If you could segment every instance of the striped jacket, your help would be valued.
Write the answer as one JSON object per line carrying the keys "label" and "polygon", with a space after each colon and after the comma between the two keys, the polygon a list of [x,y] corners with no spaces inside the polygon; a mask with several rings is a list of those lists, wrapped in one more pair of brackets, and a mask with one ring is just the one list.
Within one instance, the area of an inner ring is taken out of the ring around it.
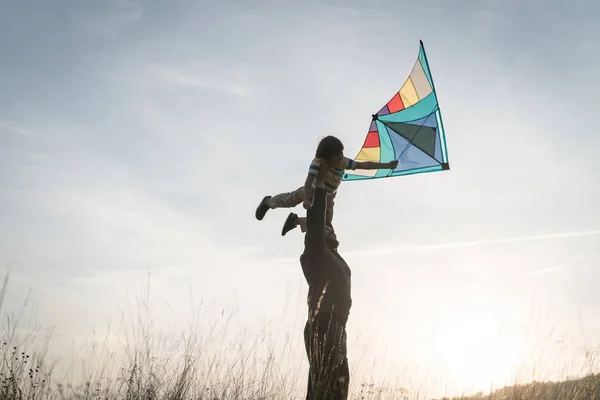
{"label": "striped jacket", "polygon": [[[345,173],[345,170],[349,169],[354,170],[357,166],[357,162],[349,158],[345,157],[338,165],[332,165],[330,168],[330,173],[325,178],[325,186],[329,194],[336,193],[339,186]],[[314,158],[309,167],[309,174],[316,177],[324,160],[320,158]],[[313,188],[316,184],[316,179],[313,183]]]}

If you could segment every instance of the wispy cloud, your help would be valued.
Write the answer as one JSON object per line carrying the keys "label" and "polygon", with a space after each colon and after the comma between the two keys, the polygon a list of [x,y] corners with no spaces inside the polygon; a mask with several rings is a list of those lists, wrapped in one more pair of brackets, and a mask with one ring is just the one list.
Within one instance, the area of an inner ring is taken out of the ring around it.
{"label": "wispy cloud", "polygon": [[20,125],[10,121],[2,119],[0,119],[0,135],[4,133],[9,133],[22,135],[27,136],[33,136],[33,132]]}
{"label": "wispy cloud", "polygon": [[563,270],[567,269],[570,267],[567,265],[558,265],[556,266],[541,269],[539,269],[522,274],[521,276],[526,277],[536,276],[546,274]]}
{"label": "wispy cloud", "polygon": [[73,22],[77,30],[91,36],[106,39],[114,39],[126,28],[131,25],[141,21],[143,16],[143,10],[141,2],[129,0],[110,0],[105,2],[99,3],[100,8],[93,11],[89,10],[75,14]]}
{"label": "wispy cloud", "polygon": [[211,86],[209,81],[198,76],[194,76],[189,74],[183,73],[175,69],[162,66],[155,66],[151,68],[151,73],[156,77],[164,81],[164,82],[172,84],[188,86],[204,88]]}
{"label": "wispy cloud", "polygon": [[[163,65],[154,65],[149,68],[151,77],[167,84],[209,90],[217,92],[226,93],[237,97],[244,98],[250,94],[251,90],[249,83],[240,78],[240,76],[233,71],[228,70],[219,72],[208,70],[186,71],[183,68]],[[192,69],[199,69],[197,67]]]}
{"label": "wispy cloud", "polygon": [[571,232],[524,236],[473,241],[444,243],[436,244],[407,246],[396,248],[388,246],[374,247],[367,249],[347,252],[346,255],[351,256],[365,256],[395,254],[409,252],[433,251],[465,247],[472,247],[493,245],[497,244],[514,243],[533,241],[554,240],[600,235],[600,230],[589,230],[585,231]]}

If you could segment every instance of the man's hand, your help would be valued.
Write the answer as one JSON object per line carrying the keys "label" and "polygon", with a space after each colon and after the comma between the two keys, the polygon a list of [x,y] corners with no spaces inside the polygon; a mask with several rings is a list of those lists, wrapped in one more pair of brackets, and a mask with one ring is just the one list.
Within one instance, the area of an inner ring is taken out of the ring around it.
{"label": "man's hand", "polygon": [[398,164],[398,160],[393,160],[395,161],[391,161],[387,163],[388,168],[393,169],[395,169],[396,168]]}
{"label": "man's hand", "polygon": [[309,210],[312,206],[312,202],[309,200],[305,200],[304,199],[303,204],[304,209]]}

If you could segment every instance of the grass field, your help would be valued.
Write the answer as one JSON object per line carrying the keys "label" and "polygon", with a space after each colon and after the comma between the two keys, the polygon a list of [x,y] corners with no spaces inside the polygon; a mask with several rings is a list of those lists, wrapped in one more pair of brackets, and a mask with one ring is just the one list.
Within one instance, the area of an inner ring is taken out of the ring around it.
{"label": "grass field", "polygon": [[[297,358],[302,356],[289,337],[274,342],[267,331],[255,337],[241,334],[233,338],[227,334],[229,316],[224,314],[219,324],[204,320],[198,319],[175,340],[167,340],[156,333],[149,313],[142,300],[139,304],[141,312],[135,321],[126,321],[129,329],[124,341],[116,342],[110,333],[100,340],[96,340],[65,369],[57,367],[59,360],[52,352],[52,331],[20,327],[21,319],[7,315],[3,318],[0,354],[0,399],[125,399],[129,400],[146,399],[267,400],[303,398],[307,373],[299,365]],[[587,373],[580,377],[561,382],[540,382],[520,383],[489,393],[470,394],[452,398],[468,400],[483,399],[546,399],[567,400],[600,399],[600,375]],[[350,399],[429,399],[422,394],[422,387],[427,385],[426,379],[415,387],[403,387],[393,379],[383,382],[369,379],[369,371],[352,370]],[[8,284],[7,274],[0,296],[0,307]],[[589,355],[590,363],[595,365],[594,355]]]}

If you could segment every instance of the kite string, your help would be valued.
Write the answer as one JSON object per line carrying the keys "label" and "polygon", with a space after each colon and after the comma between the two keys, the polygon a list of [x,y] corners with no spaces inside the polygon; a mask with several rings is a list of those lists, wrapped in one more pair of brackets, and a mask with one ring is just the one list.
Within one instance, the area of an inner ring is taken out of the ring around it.
{"label": "kite string", "polygon": [[[400,154],[396,159],[396,161],[400,161],[399,160],[409,147],[414,139],[425,124],[425,123],[430,116],[435,112],[438,107],[438,105],[436,105],[424,120],[415,133],[408,142]],[[387,177],[389,177],[394,171],[395,170],[391,169],[390,170],[386,176]],[[387,130],[387,125],[386,128]]]}

